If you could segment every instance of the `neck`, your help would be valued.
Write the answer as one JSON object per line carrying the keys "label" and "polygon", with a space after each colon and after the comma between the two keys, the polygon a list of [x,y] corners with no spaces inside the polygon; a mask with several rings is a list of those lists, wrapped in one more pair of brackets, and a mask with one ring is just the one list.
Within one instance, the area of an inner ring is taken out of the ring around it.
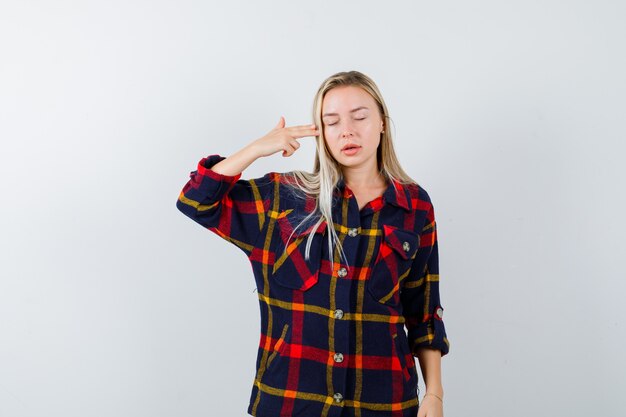
{"label": "neck", "polygon": [[377,171],[367,170],[363,168],[345,168],[343,171],[344,182],[349,188],[354,189],[378,186],[384,186],[386,182],[384,176],[378,173]]}

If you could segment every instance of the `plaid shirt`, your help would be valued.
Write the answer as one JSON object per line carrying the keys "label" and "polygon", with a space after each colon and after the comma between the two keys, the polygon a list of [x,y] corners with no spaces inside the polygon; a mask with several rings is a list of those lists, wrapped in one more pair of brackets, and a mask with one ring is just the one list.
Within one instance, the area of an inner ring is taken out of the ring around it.
{"label": "plaid shirt", "polygon": [[304,215],[315,208],[315,199],[297,200],[283,173],[271,172],[259,178],[246,180],[217,173],[209,168],[226,157],[214,154],[202,159],[179,195],[176,207],[188,217],[243,250],[251,262],[256,283],[261,315],[261,333],[256,364],[257,368],[248,409],[249,414],[261,417],[294,416],[358,416],[416,416],[419,404],[417,390],[418,378],[414,356],[423,347],[438,349],[443,356],[448,353],[449,345],[444,326],[439,291],[437,235],[433,207],[426,191],[418,185],[389,185],[383,195],[369,202],[360,211],[350,189],[341,181],[334,190],[333,222],[349,263],[336,250],[330,263],[326,222],[316,229],[310,250],[310,259],[305,259],[306,239],[314,224],[294,229]]}

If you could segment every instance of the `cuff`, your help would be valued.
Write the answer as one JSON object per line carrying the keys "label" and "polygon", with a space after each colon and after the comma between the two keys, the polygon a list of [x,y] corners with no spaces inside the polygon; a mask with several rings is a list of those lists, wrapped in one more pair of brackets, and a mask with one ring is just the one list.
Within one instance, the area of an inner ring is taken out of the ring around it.
{"label": "cuff", "polygon": [[219,201],[232,187],[241,177],[242,173],[233,176],[221,174],[216,172],[211,169],[214,165],[227,158],[218,154],[213,154],[201,159],[198,164],[197,170],[190,172],[190,176],[193,187],[203,192],[209,201]]}
{"label": "cuff", "polygon": [[418,348],[431,348],[440,350],[442,356],[446,355],[449,351],[450,346],[447,337],[444,323],[442,318],[443,312],[443,306],[437,305],[429,315],[425,317],[423,322],[416,326],[408,330],[408,337],[413,354],[416,355]]}

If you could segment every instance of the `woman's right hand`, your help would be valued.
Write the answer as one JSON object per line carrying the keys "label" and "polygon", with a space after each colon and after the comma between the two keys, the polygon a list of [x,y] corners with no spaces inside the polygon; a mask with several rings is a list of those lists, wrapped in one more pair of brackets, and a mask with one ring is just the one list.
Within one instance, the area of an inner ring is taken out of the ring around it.
{"label": "woman's right hand", "polygon": [[297,140],[302,137],[319,135],[317,128],[313,125],[305,125],[289,127],[285,127],[285,121],[282,115],[279,123],[266,135],[250,143],[237,152],[214,165],[211,170],[220,174],[233,176],[243,172],[246,168],[260,157],[268,156],[282,150],[284,158],[290,156],[301,146]]}
{"label": "woman's right hand", "polygon": [[281,116],[280,120],[276,126],[267,134],[251,143],[256,150],[257,156],[269,156],[279,151],[283,150],[282,157],[290,157],[301,145],[296,139],[309,136],[318,136],[319,132],[315,125],[305,125],[285,127],[285,119]]}

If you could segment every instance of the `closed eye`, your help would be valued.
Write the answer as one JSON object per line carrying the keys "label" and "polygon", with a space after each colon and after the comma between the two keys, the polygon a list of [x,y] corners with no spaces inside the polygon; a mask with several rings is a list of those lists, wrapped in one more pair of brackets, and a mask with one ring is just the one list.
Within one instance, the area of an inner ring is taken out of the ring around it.
{"label": "closed eye", "polygon": [[[327,123],[327,126],[332,126],[336,124],[338,122],[333,122],[335,123]],[[365,117],[363,118],[358,118],[354,120],[360,120],[358,121],[366,119]]]}

